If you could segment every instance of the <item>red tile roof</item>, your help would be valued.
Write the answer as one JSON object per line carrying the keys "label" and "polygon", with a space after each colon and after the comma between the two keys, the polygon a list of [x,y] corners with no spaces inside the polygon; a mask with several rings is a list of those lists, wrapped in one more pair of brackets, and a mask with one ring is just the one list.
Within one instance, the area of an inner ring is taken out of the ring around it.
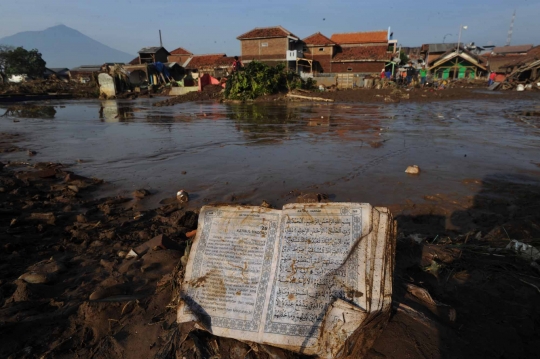
{"label": "red tile roof", "polygon": [[392,54],[387,52],[387,45],[383,46],[370,46],[352,47],[348,47],[342,48],[342,51],[336,54],[331,62],[358,61],[386,61],[391,60]]}
{"label": "red tile roof", "polygon": [[187,69],[192,69],[211,68],[229,65],[229,61],[232,66],[232,61],[224,54],[217,54],[195,55],[193,56],[186,66]]}
{"label": "red tile roof", "polygon": [[379,31],[363,32],[347,33],[343,33],[333,34],[331,39],[338,44],[356,44],[379,43],[388,43],[388,30],[381,30]]}
{"label": "red tile roof", "polygon": [[140,60],[139,57],[137,57],[135,58],[128,63],[131,65],[136,65],[140,64]]}
{"label": "red tile roof", "polygon": [[192,53],[185,49],[181,47],[178,48],[170,52],[171,55],[192,55]]}
{"label": "red tile roof", "polygon": [[327,45],[336,45],[336,43],[319,32],[316,33],[303,39],[303,42],[308,45],[324,46]]}
{"label": "red tile roof", "polygon": [[492,52],[496,54],[520,53],[525,53],[533,48],[533,44],[529,44],[527,45],[521,45],[507,46],[497,47],[493,48]]}
{"label": "red tile roof", "polygon": [[274,27],[256,28],[237,37],[238,40],[252,39],[263,38],[280,38],[289,36],[298,38],[297,36],[291,33],[291,32],[280,26],[276,26]]}

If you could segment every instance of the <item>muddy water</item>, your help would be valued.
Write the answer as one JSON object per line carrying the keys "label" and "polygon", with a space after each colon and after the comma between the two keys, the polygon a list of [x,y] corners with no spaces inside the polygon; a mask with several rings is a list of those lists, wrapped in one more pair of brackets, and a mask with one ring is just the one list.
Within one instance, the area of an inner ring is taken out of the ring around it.
{"label": "muddy water", "polygon": [[[481,179],[488,175],[521,176],[540,180],[540,129],[539,104],[531,101],[464,101],[417,104],[410,103],[388,104],[272,104],[238,105],[210,103],[187,103],[165,108],[152,107],[153,98],[132,101],[85,101],[51,102],[33,111],[12,112],[0,119],[2,132],[18,132],[25,136],[17,146],[37,151],[31,162],[52,161],[72,164],[76,173],[106,179],[108,192],[128,194],[136,188],[146,188],[157,193],[144,201],[145,206],[156,206],[161,199],[172,196],[180,189],[187,189],[196,205],[219,201],[258,204],[264,199],[277,207],[292,199],[301,191],[326,193],[335,201],[358,201],[382,205],[422,201],[425,195],[443,194],[470,195],[477,191],[467,179]],[[406,167],[415,164],[423,171],[417,176],[404,174]],[[26,153],[4,155],[3,160],[28,160]]]}

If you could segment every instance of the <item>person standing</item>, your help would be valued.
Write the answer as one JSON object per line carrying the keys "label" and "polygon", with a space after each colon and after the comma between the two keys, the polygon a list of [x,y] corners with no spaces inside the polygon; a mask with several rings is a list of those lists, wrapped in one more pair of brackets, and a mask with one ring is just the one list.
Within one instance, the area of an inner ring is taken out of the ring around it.
{"label": "person standing", "polygon": [[409,66],[406,71],[406,84],[409,85],[410,85],[412,81],[414,76],[416,75],[416,71],[412,64],[412,62],[409,62]]}
{"label": "person standing", "polygon": [[489,74],[488,87],[492,85],[495,81],[496,77],[496,73],[495,72],[491,72],[490,76]]}
{"label": "person standing", "polygon": [[425,67],[426,66],[422,66],[422,67],[420,71],[420,82],[422,87],[424,87],[426,85],[427,81],[427,71]]}
{"label": "person standing", "polygon": [[242,64],[237,55],[236,57],[235,55],[234,60],[232,66],[232,71],[234,72],[238,71],[242,68]]}

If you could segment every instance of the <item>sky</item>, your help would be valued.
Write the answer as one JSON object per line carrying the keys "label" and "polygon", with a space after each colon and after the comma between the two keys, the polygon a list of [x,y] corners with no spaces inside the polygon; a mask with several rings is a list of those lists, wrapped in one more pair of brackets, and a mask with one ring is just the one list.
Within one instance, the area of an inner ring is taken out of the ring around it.
{"label": "sky", "polygon": [[391,26],[394,36],[402,46],[419,46],[424,43],[441,43],[446,36],[445,42],[457,42],[460,25],[467,25],[469,29],[462,31],[462,41],[466,43],[474,42],[478,45],[505,45],[513,11],[517,9],[512,44],[540,44],[540,0],[455,0],[437,1],[417,0],[388,2],[357,0],[119,0],[0,0],[0,38],[24,31],[35,31],[61,24],[71,27],[94,39],[119,50],[134,54],[142,47],[159,45],[158,29],[162,31],[164,46],[170,51],[178,47],[183,47],[197,54],[210,53],[225,53],[230,56],[240,55],[240,45],[236,37],[256,27],[281,25],[302,39],[318,31],[329,37],[334,33],[381,30]]}

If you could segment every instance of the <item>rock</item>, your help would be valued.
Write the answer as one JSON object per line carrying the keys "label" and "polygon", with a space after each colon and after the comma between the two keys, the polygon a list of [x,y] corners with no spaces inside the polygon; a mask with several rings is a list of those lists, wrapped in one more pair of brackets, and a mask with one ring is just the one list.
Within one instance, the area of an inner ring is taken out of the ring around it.
{"label": "rock", "polygon": [[409,174],[415,174],[415,175],[420,173],[420,169],[417,165],[413,165],[408,167],[407,168],[405,172]]}
{"label": "rock", "polygon": [[150,195],[151,194],[148,190],[144,189],[139,189],[133,192],[133,196],[138,199],[141,199],[145,197]]}
{"label": "rock", "polygon": [[54,225],[56,220],[56,219],[55,215],[51,212],[46,212],[48,213],[31,213],[28,219],[31,220],[46,222],[47,224]]}
{"label": "rock", "polygon": [[181,203],[187,203],[189,200],[189,195],[186,191],[182,190],[181,190],[177,192],[177,200]]}
{"label": "rock", "polygon": [[46,284],[50,282],[50,280],[47,275],[48,274],[30,272],[32,273],[26,273],[20,276],[18,279],[25,281],[26,283],[37,284]]}
{"label": "rock", "polygon": [[266,208],[271,208],[271,205],[265,200],[263,200],[261,205],[259,206]]}
{"label": "rock", "polygon": [[48,178],[52,178],[56,177],[56,170],[51,168],[47,169],[45,169],[35,172],[34,176],[40,178],[44,179]]}
{"label": "rock", "polygon": [[121,258],[126,258],[126,257],[128,253],[125,251],[119,251],[117,254],[118,257]]}
{"label": "rock", "polygon": [[57,278],[58,274],[62,272],[66,269],[63,264],[53,259],[48,260],[40,262],[35,264],[28,268],[27,272],[18,278],[28,283],[37,284],[47,284],[53,281]]}
{"label": "rock", "polygon": [[65,182],[82,181],[91,181],[91,179],[83,176],[77,175],[73,173],[68,172],[65,178],[64,179]]}
{"label": "rock", "polygon": [[181,251],[184,248],[181,245],[171,240],[164,235],[159,235],[146,242],[139,246],[131,250],[125,258],[130,258],[134,257],[132,251],[139,257],[143,255],[151,249],[168,249]]}
{"label": "rock", "polygon": [[328,195],[324,194],[312,193],[307,193],[301,195],[297,197],[297,202],[300,203],[316,203],[327,202],[328,198]]}

